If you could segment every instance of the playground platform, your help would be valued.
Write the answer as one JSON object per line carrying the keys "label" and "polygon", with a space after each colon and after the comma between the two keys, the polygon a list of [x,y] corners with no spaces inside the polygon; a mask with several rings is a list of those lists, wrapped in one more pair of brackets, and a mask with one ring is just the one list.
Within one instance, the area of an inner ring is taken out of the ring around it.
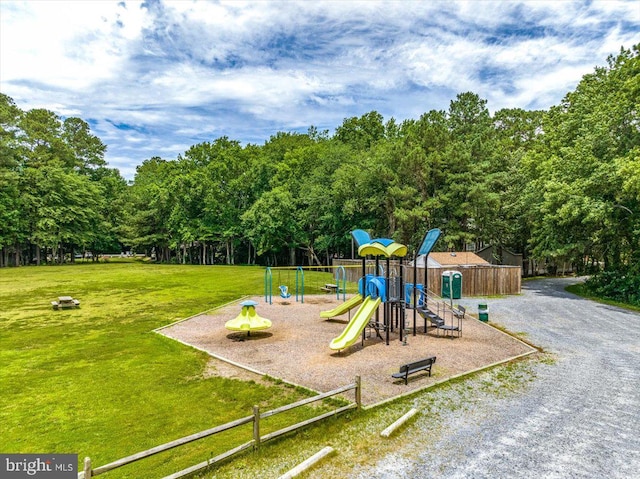
{"label": "playground platform", "polygon": [[[262,297],[242,298],[257,301],[257,313],[273,322],[270,329],[253,333],[233,332],[225,329],[225,322],[237,315],[240,310],[240,301],[162,328],[159,333],[205,351],[212,355],[211,374],[257,380],[266,375],[320,392],[326,392],[351,382],[357,375],[361,376],[363,405],[372,405],[412,391],[421,389],[455,376],[536,351],[528,345],[470,316],[463,319],[461,338],[436,337],[436,331],[430,328],[428,334],[423,333],[424,319],[417,317],[418,335],[408,335],[406,346],[398,338],[397,331],[391,334],[391,340],[388,346],[372,332],[363,346],[360,340],[344,351],[336,352],[329,348],[330,341],[343,331],[347,323],[348,315],[332,320],[320,319],[320,312],[333,308],[342,302],[333,295],[306,295],[302,304],[290,298],[285,304],[275,299],[270,306]],[[401,365],[431,356],[437,357],[431,377],[419,374],[411,376],[407,385],[391,377]],[[408,321],[412,329],[412,312],[408,311]]]}

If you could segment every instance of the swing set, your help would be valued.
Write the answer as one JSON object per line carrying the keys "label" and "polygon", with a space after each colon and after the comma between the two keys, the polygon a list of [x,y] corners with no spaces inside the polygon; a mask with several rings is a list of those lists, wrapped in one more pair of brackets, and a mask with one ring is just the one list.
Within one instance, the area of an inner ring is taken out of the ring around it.
{"label": "swing set", "polygon": [[[304,304],[304,272],[302,267],[298,266],[295,271],[295,294],[296,302],[300,300]],[[273,281],[272,268],[268,266],[265,271],[264,280],[264,291],[265,301],[272,305],[273,287]],[[289,299],[292,295],[289,291],[288,286],[281,281],[281,268],[273,268],[278,270],[278,286],[280,293],[280,297],[284,299]],[[288,268],[287,277],[287,283],[289,280],[289,272],[292,268]]]}
{"label": "swing set", "polygon": [[[278,275],[277,282],[281,299],[287,299],[292,297],[292,293],[289,289],[291,271],[295,270],[295,300],[304,303],[305,283],[304,270],[323,269],[335,269],[336,285],[335,283],[336,299],[340,299],[340,292],[346,301],[346,273],[345,266],[340,265],[338,266],[312,266],[282,267],[266,268],[264,276],[264,296],[265,302],[272,304],[273,294],[273,270],[277,270]],[[282,271],[287,271],[286,281],[282,282]]]}

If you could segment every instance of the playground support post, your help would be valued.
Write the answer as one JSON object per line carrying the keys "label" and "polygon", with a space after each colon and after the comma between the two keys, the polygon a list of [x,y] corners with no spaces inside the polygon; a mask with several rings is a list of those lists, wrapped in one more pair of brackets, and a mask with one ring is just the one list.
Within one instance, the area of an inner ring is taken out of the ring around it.
{"label": "playground support post", "polygon": [[340,283],[340,279],[342,276],[342,283],[343,301],[346,300],[346,271],[344,266],[340,265],[336,271],[336,286],[337,284],[336,293],[336,299],[339,300],[340,290],[341,290]]}
{"label": "playground support post", "polygon": [[403,335],[406,335],[405,327],[406,315],[406,309],[404,306],[405,297],[403,280],[404,274],[403,259],[401,256],[399,259],[399,269],[398,273],[399,279],[399,290],[398,299],[400,307],[400,312],[399,310],[400,318],[399,324],[400,330],[400,340],[406,345],[406,338],[403,338]]}
{"label": "playground support post", "polygon": [[[380,314],[380,308],[377,308],[375,312],[375,321],[376,327],[378,327],[380,323],[379,312]],[[374,274],[376,273],[375,272],[379,271],[380,264],[379,263],[379,256],[375,256],[375,267]],[[384,306],[383,308],[383,313],[384,311]]]}
{"label": "playground support post", "polygon": [[[363,256],[362,259],[362,279],[361,277],[362,290],[361,294],[364,299],[366,296],[366,256]],[[364,344],[366,334],[365,331],[366,327],[362,332],[362,343]]]}
{"label": "playground support post", "polygon": [[302,266],[298,266],[296,270],[296,302],[298,301],[299,295],[299,287],[300,289],[300,294],[301,302],[304,303],[304,272],[302,268]]}
{"label": "playground support post", "polygon": [[383,312],[384,315],[383,320],[385,328],[385,341],[387,346],[389,345],[390,335],[390,331],[393,327],[393,320],[391,312],[391,304],[389,296],[390,276],[390,259],[387,255],[386,260],[386,276],[385,280],[386,288],[386,295],[384,307]]}
{"label": "playground support post", "polygon": [[426,253],[424,259],[424,286],[425,302],[425,306],[428,306],[429,289],[428,284],[428,253]]}
{"label": "playground support post", "polygon": [[[418,256],[416,251],[414,254],[414,272],[413,279],[414,277],[413,286],[413,336],[416,336],[417,332],[416,328],[417,314],[417,260]],[[425,267],[426,269],[426,264]]]}
{"label": "playground support post", "polygon": [[264,281],[265,297],[265,301],[272,305],[272,272],[270,267],[267,267],[265,271]]}

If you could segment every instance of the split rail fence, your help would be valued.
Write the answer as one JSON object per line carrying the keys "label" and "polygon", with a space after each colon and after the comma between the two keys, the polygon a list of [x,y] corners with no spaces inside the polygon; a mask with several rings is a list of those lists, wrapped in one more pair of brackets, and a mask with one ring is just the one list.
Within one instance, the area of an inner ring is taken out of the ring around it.
{"label": "split rail fence", "polygon": [[[154,455],[249,423],[253,423],[253,439],[210,459],[165,477],[162,479],[176,479],[188,476],[250,448],[257,449],[263,443],[317,422],[349,410],[361,408],[361,381],[360,376],[356,376],[354,383],[343,386],[334,390],[292,403],[273,410],[261,413],[258,406],[254,406],[252,414],[225,424],[193,434],[117,460],[105,465],[93,468],[89,457],[85,458],[83,471],[78,474],[78,479],[88,479]],[[355,390],[355,402],[349,404],[265,435],[260,435],[260,420],[318,401],[346,392],[351,390]]]}

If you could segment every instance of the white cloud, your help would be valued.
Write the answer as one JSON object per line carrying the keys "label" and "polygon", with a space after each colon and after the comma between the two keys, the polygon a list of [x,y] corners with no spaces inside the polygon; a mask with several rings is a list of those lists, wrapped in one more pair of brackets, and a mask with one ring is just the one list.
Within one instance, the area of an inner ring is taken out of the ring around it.
{"label": "white cloud", "polygon": [[115,2],[84,2],[70,1],[60,2],[35,1],[31,2],[7,2],[2,4],[2,82],[23,81],[45,83],[53,88],[85,89],[99,81],[111,80],[116,76],[126,55],[127,43],[139,37],[141,28],[144,23],[141,9],[129,8],[125,9]]}
{"label": "white cloud", "polygon": [[28,1],[0,0],[0,89],[24,109],[45,107],[63,116],[75,115],[93,121],[94,130],[108,146],[107,160],[129,177],[141,161],[153,155],[177,155],[196,142],[225,135],[243,142],[260,142],[281,129],[305,129],[311,124],[332,130],[346,117],[359,116],[373,109],[400,121],[433,109],[445,109],[458,92],[472,91],[487,99],[492,111],[504,107],[547,108],[557,102],[597,65],[604,65],[607,56],[639,41],[640,10],[634,1],[459,1],[265,2],[164,0],[159,2],[125,1]]}

